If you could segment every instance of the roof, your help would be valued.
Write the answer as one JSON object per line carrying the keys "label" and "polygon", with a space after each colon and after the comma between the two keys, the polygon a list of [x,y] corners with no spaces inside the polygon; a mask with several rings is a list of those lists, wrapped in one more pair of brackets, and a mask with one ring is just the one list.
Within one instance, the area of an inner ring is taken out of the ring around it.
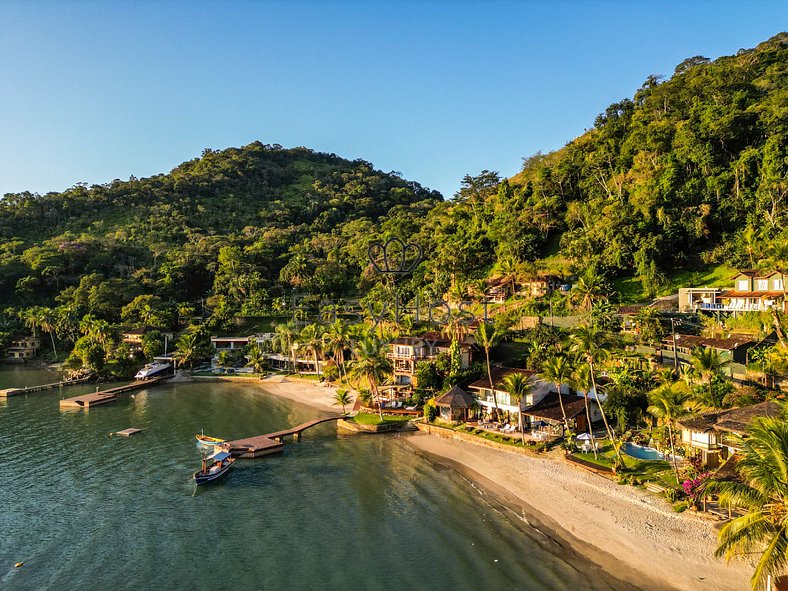
{"label": "roof", "polygon": [[[492,367],[490,373],[496,390],[501,390],[501,384],[505,377],[513,373],[520,373],[529,377],[535,373],[535,371],[517,368],[497,367]],[[485,376],[468,385],[468,388],[481,389],[489,389],[490,383],[489,376]]]}
{"label": "roof", "polygon": [[556,421],[563,421],[563,416],[558,396],[560,396],[567,418],[571,419],[585,412],[585,401],[584,397],[564,395],[553,392],[548,394],[538,403],[526,408],[521,412],[529,416]]}
{"label": "roof", "polygon": [[699,432],[716,431],[744,434],[749,426],[756,417],[778,416],[782,413],[779,403],[772,401],[767,401],[761,403],[723,411],[712,411],[691,416],[678,421],[679,426],[685,429]]}
{"label": "roof", "polygon": [[424,343],[423,339],[415,337],[397,337],[390,341],[390,344],[399,345],[405,345],[412,346],[423,345]]}
{"label": "roof", "polygon": [[747,270],[741,270],[735,275],[729,279],[734,279],[739,276],[744,275],[753,278],[757,277],[760,278],[767,278],[780,273],[779,271],[771,270],[762,270],[751,269]]}
{"label": "roof", "polygon": [[635,304],[633,305],[622,305],[618,307],[618,314],[637,314],[647,306],[644,304]]}
{"label": "roof", "polygon": [[448,406],[454,408],[470,408],[474,402],[474,397],[469,393],[458,386],[455,386],[445,393],[438,397],[435,401],[436,404],[440,406]]}
{"label": "roof", "polygon": [[746,291],[728,290],[719,294],[719,297],[724,298],[743,298],[780,297],[784,295],[782,291]]}
{"label": "roof", "polygon": [[[752,339],[741,336],[725,338],[712,338],[681,334],[676,334],[676,345],[693,348],[696,347],[710,347],[715,349],[731,351],[741,346],[751,344],[756,342]],[[672,338],[667,336],[663,341],[672,346]]]}

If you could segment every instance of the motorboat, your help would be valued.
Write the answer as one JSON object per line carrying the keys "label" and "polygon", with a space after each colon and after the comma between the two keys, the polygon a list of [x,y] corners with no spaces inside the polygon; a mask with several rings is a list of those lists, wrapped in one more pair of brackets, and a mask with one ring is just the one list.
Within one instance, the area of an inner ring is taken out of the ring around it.
{"label": "motorboat", "polygon": [[135,375],[135,379],[142,380],[148,379],[162,375],[166,373],[171,373],[172,363],[156,362],[153,363],[147,364],[139,371]]}

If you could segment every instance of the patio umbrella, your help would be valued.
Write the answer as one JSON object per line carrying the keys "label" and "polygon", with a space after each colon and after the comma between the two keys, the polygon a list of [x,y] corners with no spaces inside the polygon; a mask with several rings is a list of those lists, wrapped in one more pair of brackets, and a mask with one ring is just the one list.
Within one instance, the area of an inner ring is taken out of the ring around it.
{"label": "patio umbrella", "polygon": [[575,438],[578,440],[586,441],[591,440],[591,436],[587,433],[583,433],[579,435]]}
{"label": "patio umbrella", "polygon": [[549,424],[545,422],[540,420],[535,422],[531,425],[534,427],[541,427],[546,426]]}

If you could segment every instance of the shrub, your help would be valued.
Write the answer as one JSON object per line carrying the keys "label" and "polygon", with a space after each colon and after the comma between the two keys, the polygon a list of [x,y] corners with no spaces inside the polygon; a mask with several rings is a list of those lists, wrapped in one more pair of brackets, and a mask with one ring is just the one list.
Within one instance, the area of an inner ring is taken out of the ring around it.
{"label": "shrub", "polygon": [[663,493],[666,500],[671,503],[674,503],[683,497],[683,493],[680,489],[676,488],[667,488]]}
{"label": "shrub", "polygon": [[423,411],[425,420],[426,422],[431,423],[434,421],[438,414],[438,408],[435,402],[434,398],[430,398],[424,405]]}

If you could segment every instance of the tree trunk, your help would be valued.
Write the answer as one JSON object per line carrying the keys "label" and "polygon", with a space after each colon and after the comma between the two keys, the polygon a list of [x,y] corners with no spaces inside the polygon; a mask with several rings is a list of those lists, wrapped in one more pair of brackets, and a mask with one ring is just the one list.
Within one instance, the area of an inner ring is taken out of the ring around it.
{"label": "tree trunk", "polygon": [[52,332],[49,333],[51,338],[54,354],[57,361],[57,351],[53,334],[53,332]]}
{"label": "tree trunk", "polygon": [[607,420],[605,412],[599,399],[598,393],[595,380],[593,362],[589,360],[590,375],[595,398],[599,407],[600,411],[605,427],[607,433],[610,438],[612,444],[617,458],[621,462],[622,466],[627,467],[621,455],[620,451],[616,445],[615,436],[611,429]]}
{"label": "tree trunk", "polygon": [[674,444],[672,429],[670,420],[669,422],[668,420],[669,440],[671,452],[671,457],[673,468],[677,483],[677,485],[680,485],[680,481],[679,477],[675,451]]}
{"label": "tree trunk", "polygon": [[594,454],[595,460],[598,456],[596,442],[593,434],[592,423],[590,412],[590,408],[588,398],[588,393],[584,393],[584,399],[586,412],[588,433],[590,438]]}
{"label": "tree trunk", "polygon": [[562,399],[561,390],[561,383],[556,383],[559,402],[562,414],[565,430],[565,436],[567,436],[570,431],[568,421]]}
{"label": "tree trunk", "polygon": [[521,435],[521,440],[524,446],[525,446],[524,430],[523,428],[522,411],[518,406],[518,419],[519,427]]}
{"label": "tree trunk", "polygon": [[493,398],[496,412],[496,421],[500,423],[500,410],[498,406],[496,393],[491,374],[491,368],[489,354],[489,348],[485,348],[488,377]]}

